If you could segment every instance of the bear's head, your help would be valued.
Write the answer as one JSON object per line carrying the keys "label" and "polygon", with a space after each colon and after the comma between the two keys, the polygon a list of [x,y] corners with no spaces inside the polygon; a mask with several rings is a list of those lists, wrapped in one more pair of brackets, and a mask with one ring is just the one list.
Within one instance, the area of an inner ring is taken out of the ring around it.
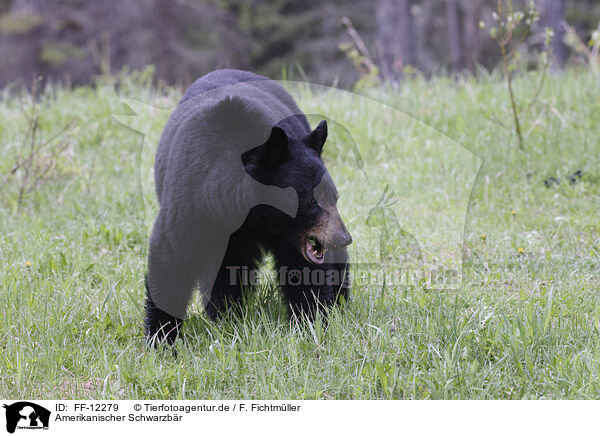
{"label": "bear's head", "polygon": [[337,209],[338,192],[323,162],[321,155],[328,134],[327,123],[324,119],[313,131],[300,138],[293,136],[289,131],[294,129],[273,127],[269,139],[262,145],[242,154],[242,161],[248,174],[260,183],[284,188],[293,187],[298,194],[298,212],[293,219],[282,213],[275,213],[271,210],[264,209],[255,216],[282,240],[296,247],[307,261],[314,264],[322,264],[325,259],[325,254],[328,249],[338,249],[351,244],[352,238],[342,220]]}

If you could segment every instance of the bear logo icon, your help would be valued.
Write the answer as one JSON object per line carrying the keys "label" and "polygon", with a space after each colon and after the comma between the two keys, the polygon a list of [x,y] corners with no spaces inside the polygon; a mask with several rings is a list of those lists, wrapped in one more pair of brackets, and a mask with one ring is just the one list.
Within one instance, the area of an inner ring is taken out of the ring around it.
{"label": "bear logo icon", "polygon": [[22,401],[24,402],[17,402],[10,405],[2,405],[6,410],[6,428],[9,433],[14,433],[17,427],[19,428],[32,429],[48,429],[49,425],[50,411],[34,403]]}

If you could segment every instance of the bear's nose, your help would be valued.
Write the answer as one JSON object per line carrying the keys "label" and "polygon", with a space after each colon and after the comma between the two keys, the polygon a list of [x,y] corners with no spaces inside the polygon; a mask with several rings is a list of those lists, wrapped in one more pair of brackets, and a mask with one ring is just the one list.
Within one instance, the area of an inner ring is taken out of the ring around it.
{"label": "bear's nose", "polygon": [[332,244],[334,248],[347,246],[351,244],[353,240],[351,236],[347,230],[340,234],[334,239],[333,244]]}

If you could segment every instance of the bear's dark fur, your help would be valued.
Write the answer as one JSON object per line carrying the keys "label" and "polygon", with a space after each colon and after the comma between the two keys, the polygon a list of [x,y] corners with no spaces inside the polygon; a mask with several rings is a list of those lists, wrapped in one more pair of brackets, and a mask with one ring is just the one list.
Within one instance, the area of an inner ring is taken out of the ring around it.
{"label": "bear's dark fur", "polygon": [[198,285],[205,298],[205,308],[210,318],[215,318],[229,306],[242,304],[242,289],[239,273],[257,269],[264,250],[273,254],[283,294],[294,312],[313,316],[318,306],[331,306],[341,296],[348,298],[348,258],[346,248],[352,241],[336,209],[338,194],[320,156],[327,134],[327,124],[324,120],[313,131],[291,96],[277,83],[248,72],[233,70],[218,70],[198,79],[186,92],[166,125],[157,152],[155,164],[155,182],[160,207],[150,241],[147,278],[146,331],[148,338],[173,342],[178,334],[193,288]]}

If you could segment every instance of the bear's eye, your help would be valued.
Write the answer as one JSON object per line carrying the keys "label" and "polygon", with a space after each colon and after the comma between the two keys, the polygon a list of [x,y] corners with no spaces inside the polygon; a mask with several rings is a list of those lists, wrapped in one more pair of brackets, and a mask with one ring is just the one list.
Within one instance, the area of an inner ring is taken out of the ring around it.
{"label": "bear's eye", "polygon": [[317,205],[317,200],[314,198],[312,198],[310,202],[312,206],[313,205]]}

